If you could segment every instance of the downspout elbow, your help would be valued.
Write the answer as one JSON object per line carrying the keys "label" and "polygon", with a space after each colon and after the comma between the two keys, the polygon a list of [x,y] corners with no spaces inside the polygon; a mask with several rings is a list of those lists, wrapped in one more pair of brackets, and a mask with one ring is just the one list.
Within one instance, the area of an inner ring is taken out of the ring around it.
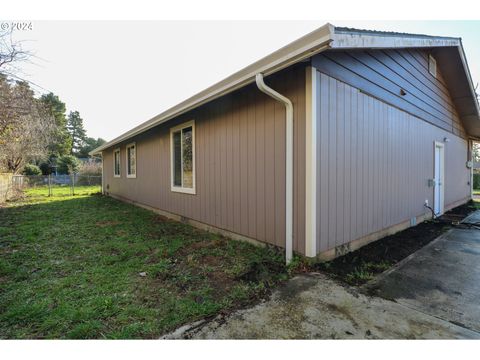
{"label": "downspout elbow", "polygon": [[264,93],[278,101],[283,103],[286,107],[286,111],[292,112],[293,115],[293,104],[290,99],[279,93],[267,85],[266,85],[264,81],[264,77],[262,73],[258,73],[255,78],[258,89]]}
{"label": "downspout elbow", "polygon": [[286,201],[285,208],[286,213],[285,236],[285,250],[286,264],[288,265],[292,259],[293,255],[293,104],[291,100],[276,91],[265,84],[263,73],[258,73],[255,78],[258,89],[267,95],[284,104],[286,112],[286,174],[285,185],[286,183],[285,194]]}

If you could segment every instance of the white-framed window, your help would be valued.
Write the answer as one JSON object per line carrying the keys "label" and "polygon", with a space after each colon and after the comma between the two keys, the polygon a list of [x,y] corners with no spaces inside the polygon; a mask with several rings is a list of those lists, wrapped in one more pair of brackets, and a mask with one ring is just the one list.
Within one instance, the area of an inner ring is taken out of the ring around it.
{"label": "white-framed window", "polygon": [[136,143],[131,143],[126,145],[126,160],[127,178],[136,178]]}
{"label": "white-framed window", "polygon": [[429,69],[429,73],[435,77],[437,76],[437,65],[436,60],[430,53],[429,58],[429,63],[428,67]]}
{"label": "white-framed window", "polygon": [[120,154],[120,148],[118,148],[114,150],[114,154],[113,158],[114,164],[114,177],[120,177],[121,175],[121,170],[120,165],[121,167]]}
{"label": "white-framed window", "polygon": [[170,129],[171,157],[171,191],[180,192],[191,194],[195,194],[195,124],[193,120]]}

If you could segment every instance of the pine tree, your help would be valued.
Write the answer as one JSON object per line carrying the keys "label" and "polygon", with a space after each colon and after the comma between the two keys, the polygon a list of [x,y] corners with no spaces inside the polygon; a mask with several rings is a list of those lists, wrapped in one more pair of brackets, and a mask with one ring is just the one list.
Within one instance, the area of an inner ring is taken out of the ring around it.
{"label": "pine tree", "polygon": [[85,158],[89,157],[89,152],[102,145],[107,142],[106,141],[105,139],[99,138],[96,139],[91,137],[87,137],[84,144],[80,150],[77,156],[81,158]]}
{"label": "pine tree", "polygon": [[86,139],[86,132],[84,128],[83,121],[78,111],[74,111],[69,113],[68,117],[67,126],[68,132],[70,133],[71,141],[72,141],[71,154],[75,155],[79,153],[80,150],[84,144]]}
{"label": "pine tree", "polygon": [[64,103],[53,93],[52,93],[42,95],[40,99],[55,119],[56,129],[52,137],[51,142],[48,148],[50,155],[56,157],[66,155],[71,153],[72,144],[72,140],[67,128],[66,108]]}

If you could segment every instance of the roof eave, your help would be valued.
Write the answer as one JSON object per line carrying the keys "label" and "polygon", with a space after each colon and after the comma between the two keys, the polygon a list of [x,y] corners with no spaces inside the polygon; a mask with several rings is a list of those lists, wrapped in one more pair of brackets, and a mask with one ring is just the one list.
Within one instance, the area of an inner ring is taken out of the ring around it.
{"label": "roof eave", "polygon": [[161,124],[211,101],[241,88],[254,82],[256,74],[262,73],[266,76],[273,74],[323,51],[330,47],[334,28],[332,24],[327,24],[291,43],[228,77],[177,105],[97,148],[88,154],[95,155],[108,148]]}
{"label": "roof eave", "polygon": [[363,31],[348,31],[348,29],[343,29],[340,31],[336,31],[333,35],[332,49],[359,49],[363,48],[376,49],[405,48],[457,48],[470,93],[470,104],[475,110],[475,115],[470,112],[469,116],[462,119],[467,122],[467,131],[469,136],[480,137],[480,111],[473,82],[468,65],[462,43],[461,38],[445,37],[437,37],[424,35],[400,34],[392,34],[379,32]]}
{"label": "roof eave", "polygon": [[434,37],[430,36],[422,36],[405,34],[401,36],[399,35],[388,35],[387,33],[351,32],[343,31],[339,33],[334,33],[332,37],[333,39],[332,48],[341,49],[366,48],[376,49],[399,48],[418,48],[441,47],[446,47],[461,46],[461,42],[459,38]]}
{"label": "roof eave", "polygon": [[480,113],[472,80],[460,38],[440,37],[421,35],[382,32],[337,28],[330,24],[327,24],[291,43],[228,77],[149,120],[128,131],[114,139],[95,149],[88,154],[92,155],[99,154],[103,150],[122,142],[200,106],[254,82],[256,74],[262,73],[266,76],[270,75],[321,52],[327,49],[349,49],[368,48],[372,49],[395,48],[431,48],[454,47],[458,48],[478,117]]}
{"label": "roof eave", "polygon": [[471,75],[466,57],[462,43],[460,42],[458,48],[459,53],[465,72],[469,84],[470,90],[473,100],[475,104],[476,111],[480,122],[480,110],[475,89]]}

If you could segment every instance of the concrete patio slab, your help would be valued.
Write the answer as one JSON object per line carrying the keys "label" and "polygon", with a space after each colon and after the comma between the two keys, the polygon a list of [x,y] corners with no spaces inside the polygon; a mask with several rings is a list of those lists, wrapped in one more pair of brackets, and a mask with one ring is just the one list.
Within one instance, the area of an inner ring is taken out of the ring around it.
{"label": "concrete patio slab", "polygon": [[[391,270],[383,274],[365,286],[363,290],[370,294],[393,300],[410,308],[480,333],[480,231],[474,228],[468,229],[456,228],[451,230],[420,250],[413,254]],[[466,222],[477,222],[480,218],[480,211],[476,211]]]}
{"label": "concrete patio slab", "polygon": [[268,300],[249,309],[239,310],[226,317],[220,317],[208,322],[200,322],[182,327],[173,333],[166,335],[166,339],[185,338],[208,339],[438,339],[480,339],[480,229],[464,225],[480,222],[480,210],[464,220],[460,226],[449,231],[361,288],[355,288],[341,284],[326,275],[319,273],[297,276],[275,291]]}
{"label": "concrete patio slab", "polygon": [[[480,211],[475,211],[464,219],[462,222],[462,223],[469,224],[475,224],[480,223]],[[480,199],[480,196],[479,197]]]}
{"label": "concrete patio slab", "polygon": [[480,338],[480,334],[397,303],[380,298],[367,296],[350,287],[342,285],[323,274],[310,274],[295,277],[273,293],[270,299],[252,308],[238,311],[226,317],[219,317],[209,322],[201,322],[186,326],[164,337],[168,339],[184,338],[207,339],[435,339]]}

